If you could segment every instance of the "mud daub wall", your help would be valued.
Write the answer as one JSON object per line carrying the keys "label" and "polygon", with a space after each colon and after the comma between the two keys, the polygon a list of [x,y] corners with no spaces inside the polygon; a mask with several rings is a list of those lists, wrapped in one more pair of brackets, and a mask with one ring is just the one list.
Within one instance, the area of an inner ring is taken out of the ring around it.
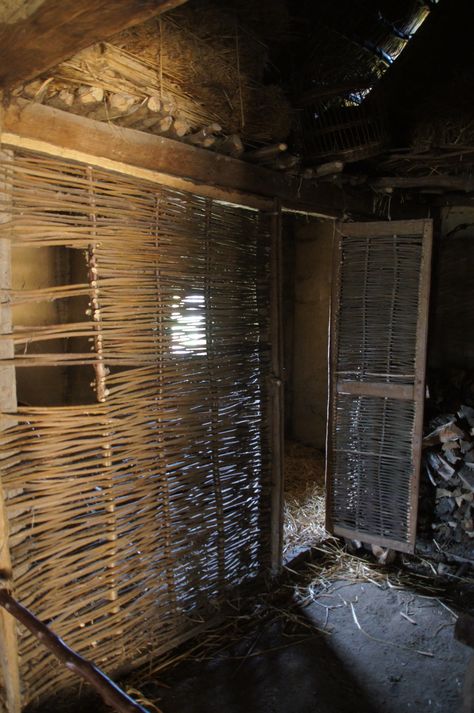
{"label": "mud daub wall", "polygon": [[327,397],[327,363],[329,314],[332,266],[333,222],[328,220],[306,220],[293,218],[286,226],[284,233],[285,278],[284,283],[284,319],[286,380],[286,421],[287,435],[306,444],[322,449],[325,445]]}

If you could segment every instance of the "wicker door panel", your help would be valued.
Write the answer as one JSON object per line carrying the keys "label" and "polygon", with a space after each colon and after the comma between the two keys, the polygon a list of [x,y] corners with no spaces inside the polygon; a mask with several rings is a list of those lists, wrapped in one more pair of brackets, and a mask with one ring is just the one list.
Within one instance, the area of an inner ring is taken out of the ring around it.
{"label": "wicker door panel", "polygon": [[331,322],[330,397],[327,452],[327,526],[334,534],[407,551],[413,551],[415,541],[424,392],[427,320],[429,293],[432,232],[431,221],[393,221],[395,222],[339,224],[335,245],[334,280]]}

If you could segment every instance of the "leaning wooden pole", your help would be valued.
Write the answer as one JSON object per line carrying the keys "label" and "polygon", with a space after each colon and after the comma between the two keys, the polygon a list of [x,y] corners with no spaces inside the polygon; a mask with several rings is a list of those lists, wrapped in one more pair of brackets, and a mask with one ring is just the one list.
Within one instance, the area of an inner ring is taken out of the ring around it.
{"label": "leaning wooden pole", "polygon": [[79,655],[63,642],[54,632],[27,609],[17,602],[4,587],[0,592],[0,605],[26,628],[69,669],[88,682],[99,694],[105,703],[120,713],[149,713],[146,709],[137,703],[110,679],[96,666]]}

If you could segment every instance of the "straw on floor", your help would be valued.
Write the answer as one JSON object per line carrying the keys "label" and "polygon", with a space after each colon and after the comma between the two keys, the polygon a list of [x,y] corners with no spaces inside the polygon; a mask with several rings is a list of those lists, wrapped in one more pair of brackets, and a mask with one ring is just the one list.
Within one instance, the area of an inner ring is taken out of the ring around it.
{"label": "straw on floor", "polygon": [[324,455],[316,449],[304,445],[295,441],[287,441],[285,447],[285,499],[284,522],[284,548],[286,553],[297,548],[308,548],[316,545],[322,541],[328,536],[325,527],[325,486]]}

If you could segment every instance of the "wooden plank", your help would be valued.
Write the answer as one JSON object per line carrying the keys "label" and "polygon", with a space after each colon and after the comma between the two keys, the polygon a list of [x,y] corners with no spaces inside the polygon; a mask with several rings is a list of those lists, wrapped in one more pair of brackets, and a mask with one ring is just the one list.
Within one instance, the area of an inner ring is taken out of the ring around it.
{"label": "wooden plank", "polygon": [[[15,622],[2,607],[0,613],[0,664],[5,692],[8,713],[19,713],[21,709],[21,698],[16,627]],[[15,423],[11,415],[15,413],[17,408],[16,393],[15,370],[14,366],[0,365],[0,431]],[[0,468],[0,576],[7,585],[11,582],[12,571],[9,546],[9,524],[5,506],[2,473]],[[0,239],[0,294],[8,295],[11,285],[11,250],[10,239]],[[8,299],[1,298],[0,305],[0,335],[12,334],[11,308]],[[14,354],[13,339],[0,340],[0,359],[12,359]],[[8,185],[5,175],[9,168],[5,168],[0,173],[0,191],[5,204],[8,205]],[[11,160],[11,152],[1,150],[0,157],[3,161]],[[11,216],[5,211],[0,213],[0,222],[7,222]]]}
{"label": "wooden plank", "polygon": [[279,202],[275,201],[272,217],[271,293],[272,384],[271,405],[272,440],[272,491],[271,514],[271,567],[273,572],[277,573],[281,567],[282,561],[283,537],[283,510],[284,498],[283,494],[284,482],[283,461],[284,449],[283,361],[282,315],[282,235],[281,214]]}
{"label": "wooden plank", "polygon": [[407,235],[419,236],[421,231],[424,229],[423,223],[431,224],[431,221],[409,220],[396,220],[381,222],[377,221],[363,222],[354,222],[340,223],[339,226],[341,234],[350,237],[382,237],[400,234]]}
{"label": "wooden plank", "polygon": [[338,394],[348,394],[356,396],[367,396],[387,398],[412,401],[414,397],[414,387],[411,385],[381,382],[362,382],[343,380],[337,380],[336,390]]}
{"label": "wooden plank", "polygon": [[246,208],[256,210],[271,210],[273,205],[272,199],[258,196],[251,194],[196,182],[190,179],[182,178],[102,157],[95,156],[79,150],[63,148],[51,143],[22,137],[17,135],[2,133],[0,139],[4,146],[8,146],[75,162],[146,181],[178,190],[186,191],[221,202],[234,204]]}
{"label": "wooden plank", "polygon": [[420,471],[421,467],[425,392],[425,385],[428,327],[431,273],[433,224],[432,220],[426,220],[423,227],[422,260],[420,270],[419,307],[416,341],[415,370],[414,397],[415,405],[414,428],[412,445],[413,474],[410,504],[411,516],[409,524],[409,535],[414,549],[415,543],[418,511]]}
{"label": "wooden plank", "polygon": [[[83,162],[86,156],[92,165],[122,172],[127,170],[130,175],[137,169],[160,174],[159,181],[169,186],[166,176],[187,181],[188,191],[240,204],[252,195],[259,197],[279,198],[284,208],[315,212],[331,217],[338,217],[349,212],[368,215],[371,211],[371,196],[352,198],[351,194],[341,191],[339,187],[326,184],[318,186],[294,176],[290,176],[223,155],[201,149],[179,141],[97,121],[25,100],[19,100],[10,104],[4,114],[1,140],[4,146],[20,147]],[[272,209],[267,202],[266,209]]]}
{"label": "wooden plank", "polygon": [[336,525],[333,529],[335,535],[352,540],[358,540],[363,542],[390,548],[401,552],[412,553],[414,548],[409,543],[379,536],[373,536],[366,532],[344,528]]}
{"label": "wooden plank", "polygon": [[453,191],[462,191],[469,193],[474,191],[474,178],[467,176],[431,175],[427,176],[388,176],[375,179],[370,182],[371,187],[375,190],[391,189],[395,188],[402,189],[414,189],[421,190],[425,189]]}
{"label": "wooden plank", "polygon": [[183,4],[186,0],[103,0],[13,0],[0,9],[0,87],[9,87],[16,83],[35,77],[88,46],[113,35],[128,27],[141,23],[162,12]]}

